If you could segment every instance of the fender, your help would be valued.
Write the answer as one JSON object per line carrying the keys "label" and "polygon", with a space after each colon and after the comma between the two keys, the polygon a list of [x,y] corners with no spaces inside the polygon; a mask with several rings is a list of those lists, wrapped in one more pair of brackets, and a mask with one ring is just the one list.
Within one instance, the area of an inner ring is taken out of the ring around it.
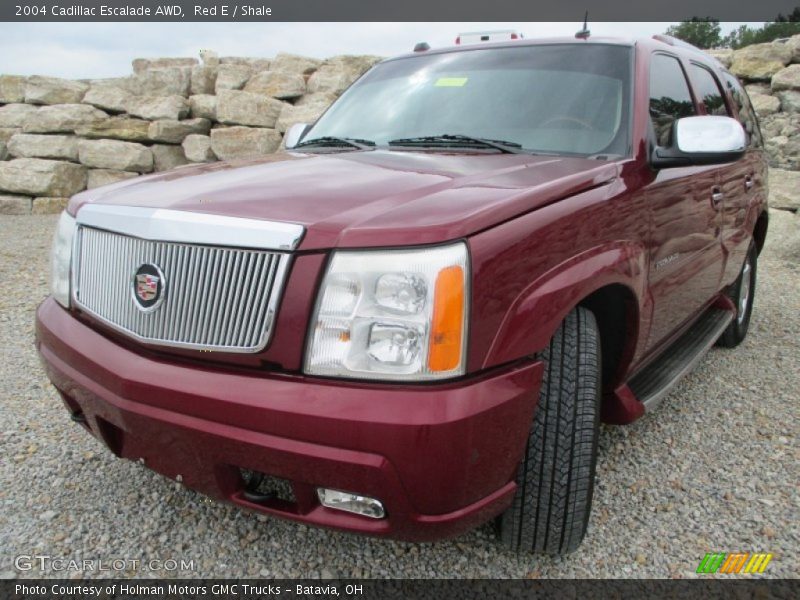
{"label": "fender", "polygon": [[[567,314],[583,300],[599,289],[614,284],[619,284],[631,290],[637,301],[640,316],[646,314],[645,306],[646,298],[647,257],[644,244],[620,241],[589,249],[556,266],[543,274],[526,287],[509,308],[484,360],[484,368],[506,363],[539,352],[544,349]],[[636,346],[647,332],[640,331],[634,333]]]}

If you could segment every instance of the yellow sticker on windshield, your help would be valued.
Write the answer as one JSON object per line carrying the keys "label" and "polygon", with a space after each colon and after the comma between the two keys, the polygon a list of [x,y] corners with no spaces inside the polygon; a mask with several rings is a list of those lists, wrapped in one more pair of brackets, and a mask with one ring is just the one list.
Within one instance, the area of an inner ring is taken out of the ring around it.
{"label": "yellow sticker on windshield", "polygon": [[435,84],[436,87],[463,87],[467,83],[468,79],[467,77],[442,77],[437,80]]}

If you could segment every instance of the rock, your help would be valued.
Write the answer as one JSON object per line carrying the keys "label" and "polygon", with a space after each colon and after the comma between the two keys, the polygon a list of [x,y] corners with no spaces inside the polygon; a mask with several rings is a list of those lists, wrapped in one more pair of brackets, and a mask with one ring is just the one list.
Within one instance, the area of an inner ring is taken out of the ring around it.
{"label": "rock", "polygon": [[58,159],[77,161],[78,157],[77,138],[73,136],[59,135],[47,135],[20,133],[11,138],[8,144],[9,153],[16,157],[26,157]]}
{"label": "rock", "polygon": [[203,94],[214,94],[217,76],[217,68],[204,65],[198,65],[192,68],[191,75],[191,81],[190,92],[192,95]]}
{"label": "rock", "polygon": [[78,146],[80,162],[84,165],[94,168],[141,172],[149,172],[153,170],[153,154],[150,148],[137,143],[115,140],[80,140]]}
{"label": "rock", "polygon": [[211,140],[210,136],[206,135],[190,134],[184,140],[182,146],[186,157],[189,161],[201,163],[206,162],[212,162],[217,159],[211,147]]}
{"label": "rock", "polygon": [[143,120],[122,116],[118,116],[105,119],[82,127],[76,128],[75,132],[81,136],[94,139],[101,138],[109,138],[130,141],[149,141],[149,134],[150,122]]}
{"label": "rock", "polygon": [[160,120],[151,122],[149,126],[148,136],[150,140],[175,144],[181,144],[188,134],[208,134],[211,124],[209,120],[204,118],[196,118],[179,121],[175,120]]}
{"label": "rock", "polygon": [[217,119],[220,123],[265,127],[270,128],[274,126],[279,116],[284,103],[278,100],[249,92],[232,90],[223,90],[218,93],[217,100]]}
{"label": "rock", "polygon": [[218,69],[218,72],[215,84],[215,90],[218,95],[223,90],[239,90],[246,84],[252,73],[252,69],[249,66],[237,64],[221,64]]}
{"label": "rock", "polygon": [[25,194],[33,196],[68,197],[86,188],[87,175],[86,170],[83,166],[72,163],[35,158],[18,158],[13,160],[0,163],[0,189],[18,194]]}
{"label": "rock", "polygon": [[189,164],[181,146],[156,144],[151,147],[155,171],[166,171],[184,165]]}
{"label": "rock", "polygon": [[118,87],[102,85],[91,86],[84,96],[83,102],[113,113],[123,113],[127,111],[132,95],[128,90]]}
{"label": "rock", "polygon": [[719,61],[724,67],[729,68],[731,65],[733,59],[733,55],[734,51],[728,47],[724,49],[715,49],[705,50],[705,52],[713,57]]}
{"label": "rock", "polygon": [[279,71],[264,71],[251,77],[243,89],[248,92],[257,93],[272,97],[279,99],[291,99],[301,97],[306,91],[306,83],[303,75]]}
{"label": "rock", "polygon": [[20,103],[24,102],[26,77],[15,75],[0,75],[0,104]]}
{"label": "rock", "polygon": [[200,55],[203,65],[211,67],[218,67],[220,63],[220,59],[218,55],[215,51],[208,49],[200,49]]}
{"label": "rock", "polygon": [[189,106],[187,100],[179,95],[171,95],[169,96],[144,96],[132,99],[128,109],[129,114],[150,120],[167,119],[178,120],[187,116],[189,112]]}
{"label": "rock", "polygon": [[752,94],[750,97],[753,107],[759,117],[763,117],[767,115],[772,114],[779,111],[781,104],[779,99],[774,96],[763,94]]}
{"label": "rock", "polygon": [[800,172],[771,168],[769,171],[769,190],[770,194],[769,203],[771,208],[791,210],[800,210]]}
{"label": "rock", "polygon": [[293,125],[297,123],[304,123],[313,124],[327,108],[327,105],[321,104],[309,104],[300,106],[284,105],[279,118],[276,123],[275,127],[279,132],[284,133]]}
{"label": "rock", "polygon": [[178,68],[190,68],[200,63],[196,58],[188,57],[168,57],[166,58],[137,58],[132,61],[132,67],[135,74],[139,74],[151,69]]}
{"label": "rock", "polygon": [[771,83],[771,87],[773,91],[788,90],[800,90],[800,64],[794,64],[780,70],[772,76]]}
{"label": "rock", "polygon": [[193,118],[205,118],[211,120],[216,120],[216,114],[217,98],[215,95],[207,94],[191,95],[189,101],[190,109],[190,113]]}
{"label": "rock", "polygon": [[144,96],[169,96],[173,95],[188,96],[190,91],[191,83],[191,69],[185,68],[173,67],[169,68],[156,68],[146,70],[134,76],[133,84],[137,94]]}
{"label": "rock", "polygon": [[102,121],[108,117],[107,113],[89,105],[83,104],[62,104],[58,105],[41,107],[36,113],[30,115],[24,122],[23,131],[27,133],[63,133],[72,132],[78,128]]}
{"label": "rock", "polygon": [[800,34],[790,37],[786,43],[787,47],[792,51],[792,56],[791,63],[800,63]]}
{"label": "rock", "polygon": [[778,257],[795,263],[800,262],[800,216],[789,211],[770,208],[769,213],[769,231],[766,242],[767,247]]}
{"label": "rock", "polygon": [[2,141],[0,141],[0,161],[6,160],[8,156],[8,152],[6,144],[6,142]]}
{"label": "rock", "polygon": [[138,177],[137,173],[125,171],[101,169],[92,169],[88,171],[87,189],[91,189],[114,183],[128,179]]}
{"label": "rock", "polygon": [[271,59],[248,57],[223,57],[219,59],[219,64],[245,66],[250,69],[251,73],[269,70],[271,63]]}
{"label": "rock", "polygon": [[59,214],[65,209],[69,201],[69,197],[38,197],[33,199],[31,214]]}
{"label": "rock", "polygon": [[374,56],[337,56],[326,61],[308,80],[308,90],[313,93],[318,92],[331,92],[340,94],[373,65],[382,58]]}
{"label": "rock", "polygon": [[10,139],[12,137],[21,131],[21,127],[0,127],[0,142],[8,142]]}
{"label": "rock", "polygon": [[730,67],[731,72],[741,78],[752,80],[768,80],[789,63],[792,57],[792,50],[786,44],[778,43],[764,43],[762,44],[754,44],[735,51],[733,55],[733,60]]}
{"label": "rock", "polygon": [[320,67],[322,61],[317,59],[286,53],[280,53],[271,61],[270,70],[279,71],[309,76]]}
{"label": "rock", "polygon": [[280,146],[282,135],[273,129],[252,128],[236,126],[227,128],[215,129],[211,130],[211,147],[215,155],[221,160],[256,157],[272,153]]}
{"label": "rock", "polygon": [[768,95],[771,94],[771,89],[768,83],[751,83],[746,85],[745,84],[745,88],[748,94],[748,95],[757,94],[764,94]]}
{"label": "rock", "polygon": [[52,77],[32,76],[27,79],[25,87],[25,102],[31,104],[45,104],[49,105],[60,104],[73,104],[81,102],[85,93],[89,89],[89,85],[82,82]]}
{"label": "rock", "polygon": [[32,198],[25,196],[6,195],[0,194],[0,215],[18,215],[31,214]]}
{"label": "rock", "polygon": [[777,93],[780,103],[781,111],[789,113],[800,113],[800,91],[791,90],[787,91],[781,91]]}
{"label": "rock", "polygon": [[338,95],[332,92],[320,92],[316,93],[305,94],[294,103],[294,106],[321,105],[326,107],[333,103],[338,97]]}
{"label": "rock", "polygon": [[0,106],[0,127],[5,128],[17,128],[22,127],[27,119],[32,115],[38,112],[40,109],[34,106],[23,104],[13,103],[15,104],[8,104],[4,106]]}

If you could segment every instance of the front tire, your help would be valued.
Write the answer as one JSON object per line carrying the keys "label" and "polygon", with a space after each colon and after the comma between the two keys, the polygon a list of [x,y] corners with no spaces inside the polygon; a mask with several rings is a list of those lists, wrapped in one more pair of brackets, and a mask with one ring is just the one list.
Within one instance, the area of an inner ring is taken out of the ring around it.
{"label": "front tire", "polygon": [[751,241],[747,254],[738,278],[729,292],[729,296],[737,308],[736,318],[730,323],[717,342],[719,346],[731,348],[738,346],[745,338],[747,334],[752,313],[756,285],[757,263],[758,255],[755,244]]}
{"label": "front tire", "polygon": [[595,317],[588,309],[578,307],[568,315],[540,357],[546,363],[539,400],[524,456],[517,474],[517,491],[511,507],[499,519],[500,537],[504,545],[517,552],[568,553],[576,549],[584,537],[590,515],[595,475],[599,426],[601,372],[600,341]]}

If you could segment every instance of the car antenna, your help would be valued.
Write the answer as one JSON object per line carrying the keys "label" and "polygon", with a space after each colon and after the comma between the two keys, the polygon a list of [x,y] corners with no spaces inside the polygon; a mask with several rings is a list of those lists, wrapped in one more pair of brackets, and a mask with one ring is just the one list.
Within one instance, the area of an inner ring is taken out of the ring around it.
{"label": "car antenna", "polygon": [[583,28],[575,34],[575,38],[580,39],[588,39],[591,33],[588,27],[588,9],[585,13],[584,23],[583,24]]}

